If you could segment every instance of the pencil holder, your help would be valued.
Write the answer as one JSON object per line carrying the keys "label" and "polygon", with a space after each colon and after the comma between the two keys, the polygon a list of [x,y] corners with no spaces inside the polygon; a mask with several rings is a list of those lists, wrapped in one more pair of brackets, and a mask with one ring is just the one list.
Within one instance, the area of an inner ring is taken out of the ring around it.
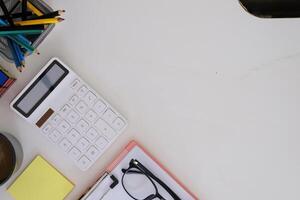
{"label": "pencil holder", "polygon": [[[36,49],[47,36],[55,26],[54,24],[50,24],[52,25],[48,25],[46,29],[39,35],[28,35],[26,38],[32,42],[31,46]],[[14,62],[13,57],[9,48],[7,41],[4,37],[0,37],[0,56],[2,57],[9,62]],[[43,1],[41,0],[27,0],[32,4],[39,10],[43,13],[46,14],[53,11],[54,10]],[[4,2],[8,10],[11,10],[14,6],[19,0],[4,0]],[[20,2],[19,4],[16,8],[12,13],[18,13],[22,11],[21,4]],[[27,51],[25,54],[27,56],[31,53]],[[1,9],[0,10],[0,15],[4,15]]]}

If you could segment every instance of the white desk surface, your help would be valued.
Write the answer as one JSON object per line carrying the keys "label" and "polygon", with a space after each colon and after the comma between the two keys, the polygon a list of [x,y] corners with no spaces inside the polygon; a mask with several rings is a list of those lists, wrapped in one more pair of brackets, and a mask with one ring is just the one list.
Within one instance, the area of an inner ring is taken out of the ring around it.
{"label": "white desk surface", "polygon": [[[18,81],[0,101],[0,130],[12,133],[21,141],[24,151],[23,169],[35,155],[41,154],[77,185],[67,199],[72,200],[77,198],[93,183],[104,168],[131,139],[136,139],[146,147],[188,186],[200,199],[213,200],[265,200],[300,199],[300,133],[300,19],[288,19],[266,20],[255,18],[244,12],[236,0],[225,1],[193,0],[182,1],[176,0],[74,0],[70,1],[46,0],[55,9],[66,9],[65,21],[57,25],[54,30],[39,48],[41,55],[32,55],[27,60],[27,68],[21,76],[12,66],[9,70],[18,77]],[[13,98],[52,56],[58,56],[69,65],[84,79],[129,119],[129,127],[125,132],[88,172],[81,172],[68,160],[61,156],[61,151],[48,142],[39,132],[9,109],[9,103]],[[8,183],[0,188],[0,200],[9,200],[10,196],[4,190],[22,170],[19,170]],[[0,64],[9,67],[2,59]]]}

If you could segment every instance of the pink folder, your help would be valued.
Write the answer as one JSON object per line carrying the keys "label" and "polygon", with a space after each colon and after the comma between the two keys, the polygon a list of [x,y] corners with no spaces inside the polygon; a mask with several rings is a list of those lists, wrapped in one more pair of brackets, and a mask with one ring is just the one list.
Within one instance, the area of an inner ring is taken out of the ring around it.
{"label": "pink folder", "polygon": [[[199,200],[199,198],[186,188],[182,182],[181,182],[169,171],[155,158],[143,147],[135,141],[131,141],[124,149],[114,160],[111,164],[108,165],[104,173],[107,178],[107,174],[115,174],[117,177],[121,175],[116,172],[120,172],[120,168],[124,167],[125,163],[128,163],[128,159],[135,155],[137,156],[141,156],[145,157],[147,163],[151,163],[151,165],[156,167],[155,169],[160,171],[159,173],[164,176],[165,180],[169,181],[169,183],[177,189],[178,195],[184,200]],[[93,200],[99,198],[99,194],[95,194],[100,191],[101,184],[103,185],[105,181],[103,181],[104,177],[102,176],[100,179],[81,200]],[[118,199],[122,197],[124,200],[124,194],[115,195],[113,194],[122,190],[118,188],[110,191],[102,192],[109,195],[108,197],[102,199]],[[164,178],[159,176],[158,176],[160,178]],[[95,196],[92,198],[93,194]]]}

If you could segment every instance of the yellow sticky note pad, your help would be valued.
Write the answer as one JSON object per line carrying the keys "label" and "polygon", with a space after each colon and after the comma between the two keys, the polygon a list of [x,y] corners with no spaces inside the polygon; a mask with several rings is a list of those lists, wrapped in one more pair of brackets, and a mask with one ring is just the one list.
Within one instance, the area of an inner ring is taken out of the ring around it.
{"label": "yellow sticky note pad", "polygon": [[15,181],[8,189],[8,192],[13,196],[15,200],[63,200],[72,190],[74,186],[70,181],[59,172],[45,160],[41,156],[37,156]]}

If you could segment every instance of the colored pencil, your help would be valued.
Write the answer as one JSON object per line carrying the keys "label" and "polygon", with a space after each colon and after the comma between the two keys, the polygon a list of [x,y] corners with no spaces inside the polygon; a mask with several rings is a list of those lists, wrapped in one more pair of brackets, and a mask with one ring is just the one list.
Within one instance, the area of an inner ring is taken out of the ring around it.
{"label": "colored pencil", "polygon": [[15,22],[15,25],[27,26],[28,25],[33,25],[48,24],[52,24],[60,22],[64,20],[65,19],[59,18],[49,18],[47,19],[41,19],[31,20],[19,21]]}
{"label": "colored pencil", "polygon": [[42,16],[44,14],[32,4],[28,1],[27,2],[27,7],[34,13],[38,16]]}
{"label": "colored pencil", "polygon": [[26,13],[27,9],[27,0],[22,0],[22,20],[26,20],[27,17],[25,13]]}
{"label": "colored pencil", "polygon": [[8,38],[14,41],[19,45],[27,50],[27,51],[31,53],[36,52],[38,53],[36,54],[39,54],[35,48],[31,46],[31,42],[27,42],[29,41],[23,36],[21,38],[21,35],[18,35],[14,36],[5,36]]}
{"label": "colored pencil", "polygon": [[11,51],[11,53],[13,57],[16,67],[21,73],[22,71],[22,67],[17,54],[14,48],[11,40],[9,39],[7,39],[8,45]]}
{"label": "colored pencil", "polygon": [[6,36],[11,39],[24,48],[31,53],[35,52],[36,51],[34,47],[31,46],[31,44],[29,44],[23,40],[18,35],[16,36]]}
{"label": "colored pencil", "polygon": [[[34,47],[31,46],[31,41],[30,41],[25,37],[22,35],[16,35],[14,36],[6,36],[9,38],[14,41],[18,44],[24,48],[29,52],[31,53],[35,51]],[[4,21],[0,19],[0,25],[3,26],[7,25],[9,24]]]}
{"label": "colored pencil", "polygon": [[10,36],[22,34],[25,35],[33,35],[40,34],[44,31],[42,30],[12,30],[8,31],[0,31],[0,36]]}
{"label": "colored pencil", "polygon": [[[13,19],[17,18],[21,18],[23,14],[24,13],[15,13],[8,15]],[[24,14],[27,16],[31,16],[32,14],[32,12],[28,11],[27,10]],[[5,15],[1,15],[0,18],[1,18],[5,20],[6,20],[7,17]]]}
{"label": "colored pencil", "polygon": [[30,26],[13,26],[15,27],[7,26],[0,26],[0,32],[3,31],[10,31],[25,30],[45,30],[45,25],[32,25]]}
{"label": "colored pencil", "polygon": [[54,18],[59,16],[63,14],[64,12],[65,14],[65,10],[60,10],[56,11],[44,14],[41,16],[34,17],[30,17],[30,19],[41,19]]}
{"label": "colored pencil", "polygon": [[[20,43],[24,43],[24,44],[31,45],[31,41],[30,41],[25,37],[22,35],[18,35],[13,37],[16,37],[17,40],[20,40]],[[7,26],[8,24],[8,23],[1,19],[0,20],[0,26]],[[23,46],[21,44],[19,45]]]}
{"label": "colored pencil", "polygon": [[3,12],[0,16],[0,37],[3,37],[8,40],[7,44],[11,52],[11,54],[18,70],[22,72],[22,69],[25,65],[25,55],[35,52],[39,54],[36,49],[32,46],[32,42],[25,35],[35,35],[42,34],[49,24],[53,24],[58,23],[63,21],[64,19],[60,17],[66,10],[59,10],[44,14],[41,10],[30,1],[26,0],[18,0],[12,4],[8,10],[5,4],[5,0],[0,0],[0,12],[2,9]]}
{"label": "colored pencil", "polygon": [[11,26],[14,26],[14,24],[12,20],[9,16],[9,13],[6,6],[5,7],[5,2],[4,4],[3,0],[0,0],[0,6],[9,23]]}
{"label": "colored pencil", "polygon": [[23,51],[22,53],[21,49],[18,44],[17,44],[13,41],[12,40],[12,45],[18,57],[19,61],[23,67],[25,65],[25,61]]}

